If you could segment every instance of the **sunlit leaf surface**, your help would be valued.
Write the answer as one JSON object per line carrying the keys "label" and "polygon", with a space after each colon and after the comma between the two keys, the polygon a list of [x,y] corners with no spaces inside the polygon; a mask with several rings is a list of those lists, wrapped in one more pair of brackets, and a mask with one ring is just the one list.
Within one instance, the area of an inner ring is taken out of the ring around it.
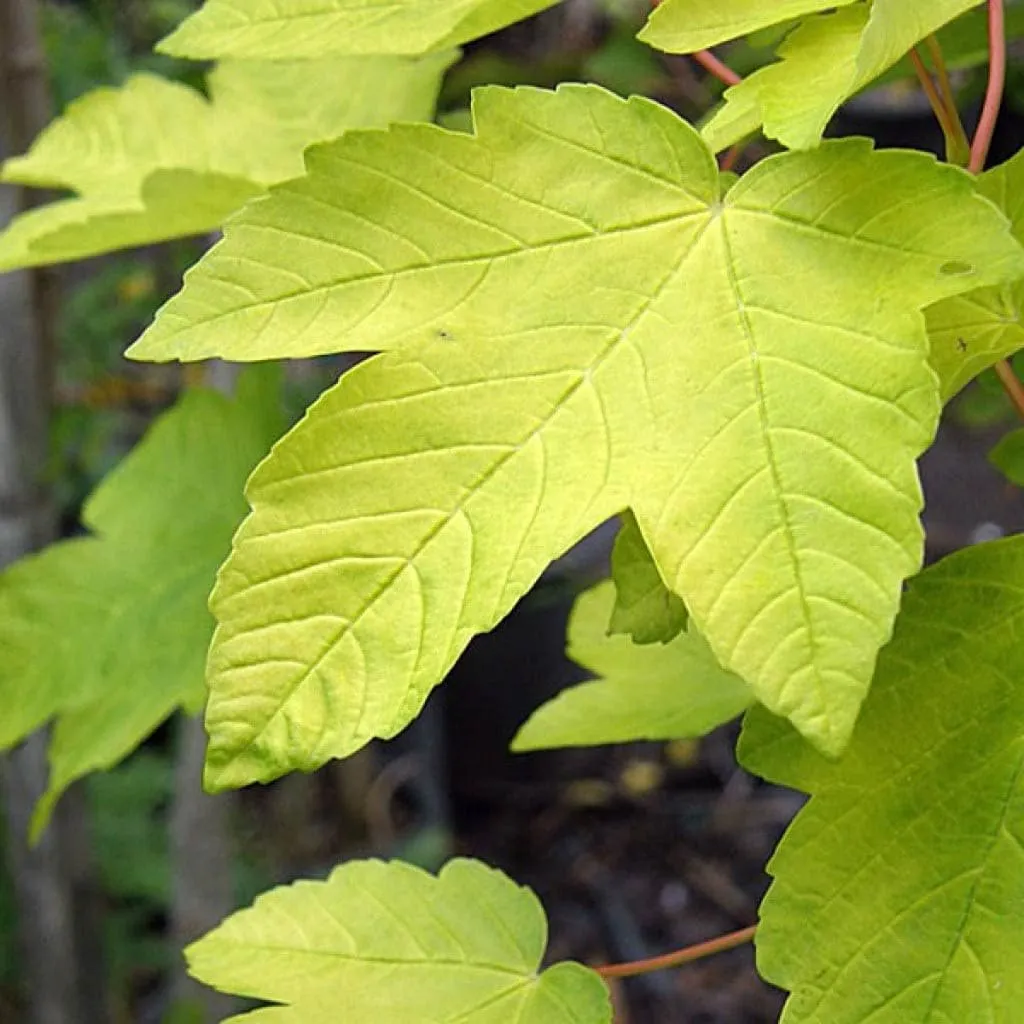
{"label": "sunlit leaf surface", "polygon": [[221,990],[281,1004],[231,1020],[271,1024],[480,1024],[611,1024],[608,992],[598,975],[573,962],[539,970],[548,940],[545,914],[533,893],[478,862],[455,859],[436,878],[408,864],[354,861],[336,869],[325,882],[301,882],[260,895],[252,907],[235,914],[185,952],[192,975]]}
{"label": "sunlit leaf surface", "polygon": [[1019,926],[1024,893],[1024,666],[1024,541],[1017,538],[967,549],[913,580],[891,644],[882,652],[877,678],[849,748],[838,763],[821,758],[784,722],[760,710],[749,714],[741,743],[741,758],[752,771],[811,794],[811,800],[790,828],[769,865],[775,880],[762,906],[758,940],[758,966],[768,980],[793,992],[781,1020],[788,1024],[943,1024],[954,1021],[1011,1024],[1024,1004],[1024,931]]}
{"label": "sunlit leaf surface", "polygon": [[212,598],[220,627],[211,653],[208,783],[230,785],[317,765],[405,727],[474,633],[494,627],[554,559],[607,517],[631,507],[667,587],[679,595],[720,661],[824,750],[843,749],[897,610],[903,580],[921,565],[917,459],[933,437],[940,404],[920,307],[1021,273],[1020,250],[999,210],[976,193],[970,175],[908,151],[874,152],[863,140],[832,141],[816,151],[770,157],[724,191],[711,155],[690,126],[646,99],[623,101],[591,86],[557,91],[478,91],[473,136],[417,125],[349,136],[311,152],[308,177],[281,187],[240,216],[135,348],[139,357],[253,359],[355,349],[396,349],[357,367],[325,394],[250,481],[252,510]]}

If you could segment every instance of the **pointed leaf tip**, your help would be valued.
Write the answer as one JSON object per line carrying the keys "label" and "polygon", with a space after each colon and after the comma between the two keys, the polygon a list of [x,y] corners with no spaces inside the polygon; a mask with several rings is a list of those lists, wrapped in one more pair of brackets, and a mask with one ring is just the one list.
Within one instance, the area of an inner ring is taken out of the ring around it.
{"label": "pointed leaf tip", "polygon": [[687,624],[687,611],[681,599],[667,588],[651,555],[633,514],[627,511],[613,547],[611,561],[612,576],[615,583],[616,599],[609,620],[609,633],[629,635],[638,644],[670,642]]}

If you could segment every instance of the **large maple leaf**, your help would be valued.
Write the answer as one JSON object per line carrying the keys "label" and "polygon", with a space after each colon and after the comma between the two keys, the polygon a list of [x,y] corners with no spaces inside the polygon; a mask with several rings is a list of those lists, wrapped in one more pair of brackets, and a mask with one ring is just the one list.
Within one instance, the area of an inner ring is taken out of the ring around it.
{"label": "large maple leaf", "polygon": [[843,749],[895,615],[903,580],[921,564],[917,458],[933,437],[940,404],[920,308],[941,298],[1020,274],[1022,254],[999,210],[977,194],[971,176],[915,153],[878,151],[855,139],[765,160],[725,192],[713,160],[693,128],[646,99],[623,101],[593,87],[564,87],[557,92],[486,90],[476,94],[475,137],[418,125],[355,135],[311,152],[309,174],[248,208],[135,349],[140,356],[256,358],[337,350],[400,347],[360,366],[322,397],[249,482],[252,508],[212,598],[219,628],[211,654],[208,782],[227,786],[321,763],[407,724],[473,634],[494,626],[554,558],[603,520],[629,505],[667,585],[680,596],[721,662],[826,752]]}

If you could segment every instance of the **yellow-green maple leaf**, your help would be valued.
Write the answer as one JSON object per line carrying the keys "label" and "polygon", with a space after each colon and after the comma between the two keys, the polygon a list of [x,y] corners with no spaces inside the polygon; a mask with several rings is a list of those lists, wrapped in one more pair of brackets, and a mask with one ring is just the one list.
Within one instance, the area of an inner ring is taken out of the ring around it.
{"label": "yellow-green maple leaf", "polygon": [[284,186],[239,218],[134,350],[150,358],[261,358],[353,349],[397,348],[360,366],[324,395],[249,482],[252,508],[212,598],[219,625],[211,655],[208,782],[227,786],[321,763],[407,725],[473,634],[496,625],[551,561],[603,520],[629,506],[668,586],[680,596],[721,662],[826,752],[843,749],[897,610],[903,580],[921,565],[917,459],[933,437],[940,404],[920,308],[938,299],[1021,273],[1021,251],[1002,216],[965,173],[915,153],[878,151],[855,139],[765,160],[724,193],[712,156],[691,127],[647,100],[622,101],[594,87],[478,92],[473,137],[421,125],[353,135],[311,153],[308,177]]}

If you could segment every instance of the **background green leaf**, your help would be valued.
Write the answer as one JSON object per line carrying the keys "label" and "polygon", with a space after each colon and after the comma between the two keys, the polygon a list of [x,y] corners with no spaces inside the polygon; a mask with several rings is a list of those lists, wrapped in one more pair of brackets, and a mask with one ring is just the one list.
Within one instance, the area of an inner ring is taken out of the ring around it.
{"label": "background green leaf", "polygon": [[767,979],[793,992],[782,1019],[788,1024],[938,1024],[950,1021],[1015,1022],[1024,1003],[1024,933],[1019,926],[1024,877],[1024,691],[1019,683],[1024,667],[1020,637],[1024,622],[1024,538],[968,548],[912,581],[891,644],[880,657],[878,675],[850,747],[839,762],[830,762],[813,751],[787,724],[759,709],[749,713],[740,747],[743,764],[771,780],[811,793],[811,799],[789,830],[768,867],[775,880],[763,904],[757,943],[759,968]]}
{"label": "background green leaf", "polygon": [[270,185],[302,173],[304,149],[312,143],[339,136],[350,127],[385,125],[394,120],[431,118],[440,80],[452,57],[449,52],[414,61],[397,58],[343,58],[295,63],[228,62],[209,75],[210,102],[188,87],[141,73],[119,88],[100,88],[77,101],[42,133],[28,154],[6,161],[0,177],[9,182],[74,190],[79,197],[59,200],[20,215],[0,237],[0,270],[77,259],[97,253],[212,231],[240,206]]}
{"label": "background green leaf", "polygon": [[[949,71],[972,69],[989,62],[988,17],[987,4],[971,10],[945,26],[936,33],[943,57],[943,61]],[[1005,29],[1008,42],[1012,43],[1024,36],[1024,9],[1019,2],[1011,2],[1005,9]],[[916,74],[909,59],[905,58],[878,79],[877,84],[888,83],[901,78],[916,79]],[[930,69],[934,69],[934,62],[928,47],[920,47],[918,52],[924,64]]]}
{"label": "background green leaf", "polygon": [[687,624],[687,611],[681,599],[666,587],[632,512],[628,511],[622,515],[622,525],[616,537],[611,556],[611,568],[615,591],[615,600],[609,621],[608,633],[629,635],[636,644],[665,643],[673,639]]}
{"label": "background green leaf", "polygon": [[522,751],[570,746],[587,746],[643,740],[667,740],[700,737],[743,712],[755,699],[743,680],[721,668],[704,639],[692,627],[664,644],[641,647],[623,636],[609,636],[606,627],[615,589],[609,581],[587,592],[577,600],[569,625],[569,657],[596,675],[599,680],[571,687],[536,711],[513,738],[512,750]]}
{"label": "background green leaf", "polygon": [[[982,371],[1024,347],[1024,330],[1021,323],[1021,311],[1024,306],[1024,278],[998,286],[983,288],[944,301],[925,310],[931,345],[931,363],[940,377],[943,399],[950,399]],[[1024,242],[1024,153],[1019,153],[1009,161],[981,175],[978,190],[999,207],[1010,220],[1015,237]]]}
{"label": "background green leaf", "polygon": [[841,7],[856,0],[727,0],[662,0],[639,35],[649,45],[673,53],[690,53],[744,36],[794,18],[831,8]]}
{"label": "background green leaf", "polygon": [[703,126],[702,135],[709,146],[717,152],[762,129],[765,135],[791,148],[811,148],[819,142],[830,119],[840,105],[837,96],[842,96],[855,76],[857,55],[869,12],[865,4],[857,4],[830,14],[808,18],[783,40],[778,49],[779,61],[760,68],[737,85],[726,90],[724,103]]}
{"label": "background green leaf", "polygon": [[607,990],[599,977],[576,963],[562,963],[539,972],[548,936],[543,910],[533,893],[478,862],[455,859],[436,878],[403,862],[352,862],[336,869],[325,882],[302,882],[261,895],[252,907],[235,914],[185,952],[192,975],[215,988],[284,1005],[231,1019],[283,1024],[334,1024],[342,1014],[346,1024],[560,1024],[611,1024],[611,1010]]}
{"label": "background green leaf", "polygon": [[921,562],[920,494],[915,461],[933,437],[940,406],[920,306],[1021,271],[1021,251],[1001,213],[975,193],[972,177],[919,154],[874,151],[861,139],[767,159],[722,196],[715,164],[691,127],[646,99],[624,102],[594,87],[477,92],[475,137],[418,125],[352,135],[312,153],[310,175],[245,211],[134,350],[144,356],[263,358],[348,348],[398,348],[359,367],[325,395],[250,481],[251,516],[212,598],[220,626],[211,657],[209,783],[229,785],[317,765],[407,725],[473,634],[494,627],[553,560],[604,519],[631,506],[669,588],[680,595],[719,659],[826,751],[844,746],[898,607],[902,582]]}
{"label": "background green leaf", "polygon": [[864,88],[902,58],[914,45],[977,4],[981,0],[876,0],[871,5],[857,4],[825,14],[808,16],[779,47],[780,61],[763,67],[725,92],[725,104],[704,127],[703,137],[715,152],[732,145],[761,126],[765,135],[794,150],[817,146],[831,117],[844,101]]}
{"label": "background green leaf", "polygon": [[282,427],[278,411],[265,405],[256,379],[266,371],[254,371],[234,402],[208,391],[192,391],[158,421],[134,451],[109,475],[87,504],[84,519],[94,536],[59,543],[14,565],[0,576],[0,694],[6,715],[0,720],[0,749],[10,747],[51,717],[57,716],[50,747],[50,787],[37,809],[34,829],[42,828],[58,795],[77,777],[118,762],[179,705],[196,712],[202,702],[205,653],[214,625],[206,604],[214,573],[246,508],[240,494],[247,475]]}
{"label": "background green leaf", "polygon": [[159,44],[158,51],[192,59],[222,58],[303,59],[337,55],[415,55],[459,45],[490,33],[554,5],[559,0],[300,0],[206,0],[206,4]]}

